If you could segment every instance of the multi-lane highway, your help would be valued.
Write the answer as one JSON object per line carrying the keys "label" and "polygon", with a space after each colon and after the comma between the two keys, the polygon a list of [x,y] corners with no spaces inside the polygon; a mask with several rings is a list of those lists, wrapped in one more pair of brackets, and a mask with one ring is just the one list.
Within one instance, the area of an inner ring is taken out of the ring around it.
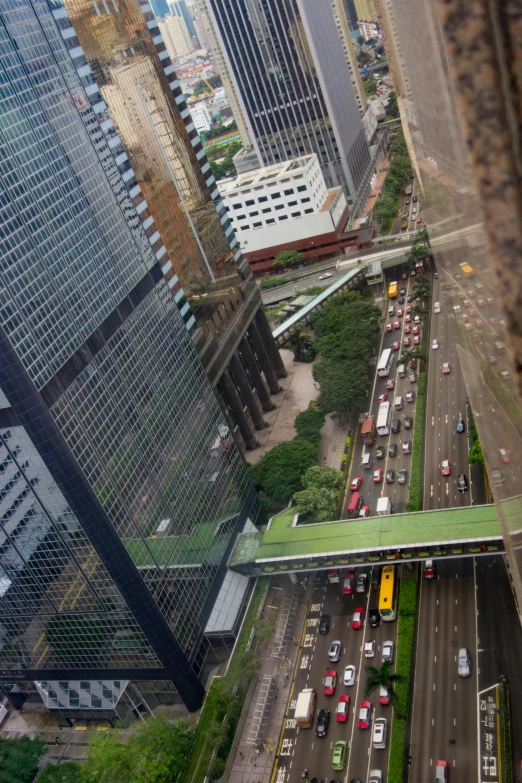
{"label": "multi-lane highway", "polygon": [[[378,591],[367,589],[364,594],[342,595],[342,582],[314,588],[303,635],[303,649],[298,663],[280,749],[277,779],[278,783],[300,783],[303,769],[307,769],[309,778],[350,781],[354,779],[368,781],[370,769],[382,769],[383,781],[387,779],[391,706],[380,706],[378,691],[369,697],[373,707],[373,718],[384,717],[389,720],[387,749],[383,750],[372,748],[372,731],[357,728],[360,703],[363,699],[366,680],[365,665],[372,664],[378,667],[382,664],[382,646],[385,641],[396,642],[397,622],[383,622],[378,628],[371,628],[368,623],[368,608],[378,604]],[[303,688],[314,688],[317,692],[317,704],[313,728],[300,728],[296,726],[294,716],[296,698]],[[335,772],[332,768],[333,746],[338,739],[348,742],[348,755],[344,770]],[[329,709],[331,713],[328,735],[324,738],[317,737],[315,732],[317,716],[320,709]],[[349,716],[346,723],[336,722],[335,712],[340,696],[345,694],[350,696]],[[325,675],[328,670],[336,670],[338,677],[335,696],[323,696]],[[342,654],[338,663],[328,663],[328,649],[334,639],[342,642]],[[354,630],[350,627],[355,607],[365,607],[366,617],[361,630]],[[350,664],[356,667],[357,680],[353,686],[344,686],[343,681],[344,668]],[[331,617],[330,631],[324,635],[319,634],[319,619],[326,614]],[[375,639],[375,658],[364,659],[364,643]],[[371,568],[358,571],[366,573],[370,584]]]}

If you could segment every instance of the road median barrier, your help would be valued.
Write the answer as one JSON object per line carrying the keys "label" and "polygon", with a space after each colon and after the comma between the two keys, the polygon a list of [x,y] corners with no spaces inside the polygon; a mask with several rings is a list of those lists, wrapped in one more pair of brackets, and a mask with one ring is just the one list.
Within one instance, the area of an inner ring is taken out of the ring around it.
{"label": "road median barrier", "polygon": [[426,372],[421,372],[418,376],[416,406],[414,423],[412,456],[411,461],[409,493],[407,508],[408,513],[422,510],[422,496],[425,432],[426,383]]}

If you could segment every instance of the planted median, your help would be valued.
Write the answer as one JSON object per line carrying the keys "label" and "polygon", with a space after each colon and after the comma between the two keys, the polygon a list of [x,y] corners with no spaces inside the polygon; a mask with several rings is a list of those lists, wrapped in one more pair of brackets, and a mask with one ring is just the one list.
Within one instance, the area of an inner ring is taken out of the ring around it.
{"label": "planted median", "polygon": [[426,380],[426,372],[421,372],[418,376],[416,409],[415,414],[413,447],[412,451],[411,470],[409,492],[409,497],[407,507],[408,512],[420,511],[422,507],[422,486],[425,432]]}

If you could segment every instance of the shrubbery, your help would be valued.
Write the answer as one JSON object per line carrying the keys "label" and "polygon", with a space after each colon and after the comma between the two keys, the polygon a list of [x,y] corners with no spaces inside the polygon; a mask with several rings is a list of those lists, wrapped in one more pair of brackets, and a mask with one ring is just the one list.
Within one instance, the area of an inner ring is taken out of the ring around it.
{"label": "shrubbery", "polygon": [[325,420],[324,414],[315,407],[306,410],[298,414],[295,420],[295,426],[297,437],[314,442],[320,443],[320,431],[324,424]]}
{"label": "shrubbery", "polygon": [[418,378],[418,383],[416,408],[414,426],[414,436],[411,463],[411,470],[409,492],[409,497],[407,507],[407,512],[420,511],[422,507],[422,484],[424,449],[425,427],[425,393],[426,377],[425,373],[419,373]]}
{"label": "shrubbery", "polygon": [[274,500],[287,501],[297,492],[303,489],[301,479],[306,470],[317,463],[318,453],[318,442],[297,437],[290,441],[280,443],[266,453],[258,463],[250,468],[251,477],[255,485]]}
{"label": "shrubbery", "polygon": [[484,459],[476,427],[474,424],[470,424],[469,428],[469,432],[472,444],[468,458],[468,463],[472,464],[477,462],[484,465]]}
{"label": "shrubbery", "polygon": [[373,209],[373,219],[382,224],[381,233],[386,225],[387,228],[397,215],[400,194],[410,178],[411,166],[405,141],[401,132],[394,138],[390,156],[391,160],[388,172],[384,181],[382,194],[377,200]]}

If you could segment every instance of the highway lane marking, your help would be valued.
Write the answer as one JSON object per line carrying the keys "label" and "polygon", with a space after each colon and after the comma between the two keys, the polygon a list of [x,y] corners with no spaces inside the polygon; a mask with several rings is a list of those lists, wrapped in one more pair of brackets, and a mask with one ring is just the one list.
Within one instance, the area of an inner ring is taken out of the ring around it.
{"label": "highway lane marking", "polygon": [[434,659],[435,664],[437,661],[437,657],[435,654]]}
{"label": "highway lane marking", "polygon": [[436,719],[432,718],[432,726],[436,725],[435,724],[435,720]]}
{"label": "highway lane marking", "polygon": [[434,682],[433,687],[433,691],[437,690],[436,689],[436,685]]}

